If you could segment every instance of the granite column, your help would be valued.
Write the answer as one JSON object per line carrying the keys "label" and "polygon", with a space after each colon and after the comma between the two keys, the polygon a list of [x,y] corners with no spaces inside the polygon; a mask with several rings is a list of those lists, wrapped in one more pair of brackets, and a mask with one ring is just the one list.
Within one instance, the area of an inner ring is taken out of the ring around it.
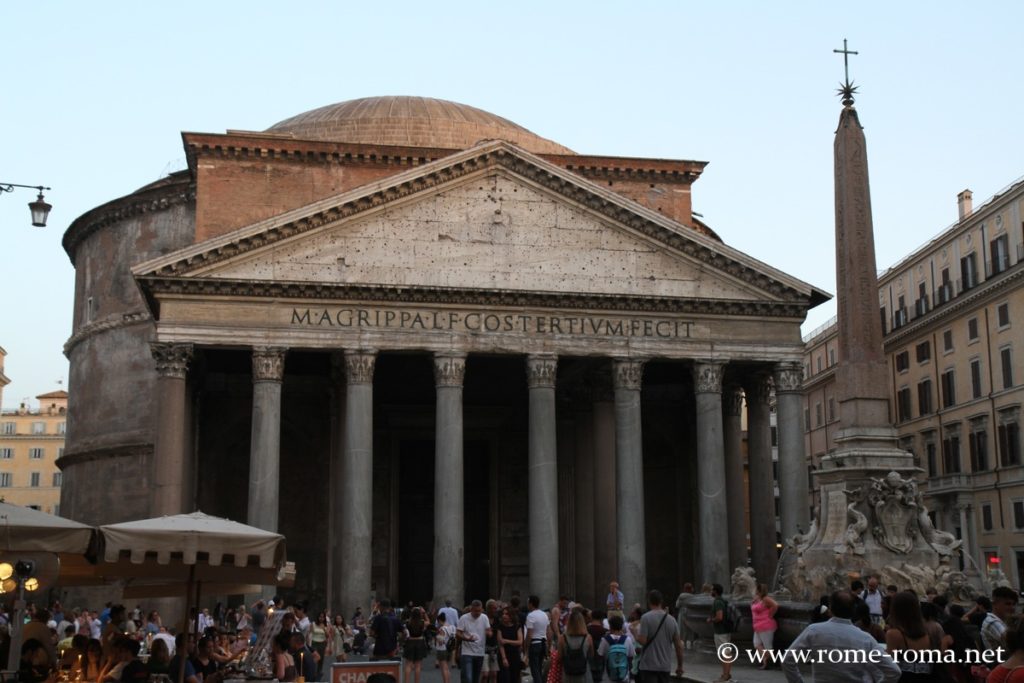
{"label": "granite column", "polygon": [[249,525],[268,531],[276,532],[278,528],[280,448],[281,396],[286,349],[278,347],[254,347],[252,354],[253,397],[250,453],[250,464],[247,521]]}
{"label": "granite column", "polygon": [[745,495],[741,416],[743,401],[742,389],[738,386],[730,384],[723,393],[723,441],[725,466],[726,496],[729,503],[727,507],[729,562],[731,568],[747,566],[747,526],[746,511],[744,503]]}
{"label": "granite column", "polygon": [[558,472],[557,455],[555,389],[557,358],[549,355],[532,355],[527,358],[527,371],[529,398],[528,471],[528,506],[530,587],[545,608],[555,604],[559,596]]}
{"label": "granite column", "polygon": [[606,369],[595,381],[595,396],[592,405],[592,439],[594,446],[594,547],[596,604],[602,604],[610,581],[618,581],[617,540],[617,515],[618,507],[616,477],[616,449],[615,406],[613,398],[611,376]]}
{"label": "granite column", "polygon": [[193,356],[193,344],[161,343],[155,342],[150,344],[152,354],[156,362],[157,378],[157,416],[154,449],[154,470],[153,474],[154,490],[153,516],[174,515],[191,511],[191,501],[186,500],[185,492],[189,490],[191,454],[186,435],[186,427],[188,406],[186,392],[186,375]]}
{"label": "granite column", "polygon": [[445,600],[451,600],[453,604],[462,605],[465,597],[464,570],[464,514],[463,384],[466,359],[465,354],[436,354],[433,359],[436,391],[435,440],[434,546],[433,557],[433,601],[435,605],[443,605]]}
{"label": "granite column", "polygon": [[768,375],[756,374],[749,378],[746,388],[746,396],[748,423],[748,450],[751,559],[756,575],[760,581],[770,583],[774,575],[778,556],[776,542],[775,478],[773,470],[770,412],[771,381]]}
{"label": "granite column", "polygon": [[694,364],[694,378],[696,398],[697,425],[698,474],[701,573],[700,582],[707,582],[727,584],[730,575],[728,543],[722,542],[728,538],[728,511],[729,503],[727,499],[724,448],[722,402],[722,386],[723,364],[719,362],[701,361]]}
{"label": "granite column", "polygon": [[642,430],[641,393],[643,370],[643,360],[613,360],[613,373],[615,408],[616,479],[618,507],[617,528],[618,581],[627,605],[636,602],[646,604],[647,591]]}
{"label": "granite column", "polygon": [[775,383],[778,447],[778,469],[781,533],[783,539],[788,539],[799,533],[807,532],[810,523],[808,475],[802,422],[802,366],[798,363],[784,363],[775,368]]}
{"label": "granite column", "polygon": [[369,614],[370,593],[372,580],[372,497],[373,475],[373,376],[376,356],[375,352],[361,350],[345,352],[346,390],[344,440],[341,471],[343,493],[340,530],[340,543],[348,559],[341,568],[340,605],[343,614],[352,614],[356,607],[362,607],[365,614]]}

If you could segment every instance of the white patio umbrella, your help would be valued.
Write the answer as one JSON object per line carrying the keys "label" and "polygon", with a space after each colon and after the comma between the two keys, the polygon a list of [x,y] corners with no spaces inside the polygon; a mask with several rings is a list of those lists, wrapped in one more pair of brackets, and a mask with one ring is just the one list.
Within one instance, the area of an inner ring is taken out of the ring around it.
{"label": "white patio umbrella", "polygon": [[224,519],[214,517],[198,512],[108,525],[99,527],[99,551],[96,566],[85,570],[106,581],[120,580],[126,583],[125,594],[138,596],[181,595],[184,587],[186,619],[197,605],[201,588],[225,593],[250,592],[254,586],[279,585],[287,582],[290,568],[286,562],[285,536]]}
{"label": "white patio umbrella", "polygon": [[[66,565],[84,564],[95,534],[95,528],[77,522],[26,507],[0,502],[0,592],[18,591],[12,623],[10,653],[7,665],[10,670],[19,667],[25,589],[44,586],[57,580],[61,568]],[[20,575],[16,570],[28,567],[32,563],[31,576]]]}

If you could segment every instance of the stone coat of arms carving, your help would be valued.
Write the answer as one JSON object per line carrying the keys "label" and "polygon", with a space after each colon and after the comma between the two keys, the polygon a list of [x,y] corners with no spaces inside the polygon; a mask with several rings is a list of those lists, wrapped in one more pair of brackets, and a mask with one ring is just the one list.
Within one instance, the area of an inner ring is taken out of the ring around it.
{"label": "stone coat of arms carving", "polygon": [[891,472],[883,478],[873,478],[868,497],[868,501],[874,514],[874,525],[872,530],[876,541],[885,547],[897,553],[906,554],[912,550],[917,533],[918,503],[919,498],[915,480],[905,479],[895,472]]}

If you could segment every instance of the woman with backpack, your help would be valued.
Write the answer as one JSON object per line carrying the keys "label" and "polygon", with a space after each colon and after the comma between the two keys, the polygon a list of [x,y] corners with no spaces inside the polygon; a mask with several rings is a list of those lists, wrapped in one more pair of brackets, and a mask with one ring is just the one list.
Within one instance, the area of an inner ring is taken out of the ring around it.
{"label": "woman with backpack", "polygon": [[594,650],[593,643],[587,629],[586,622],[582,612],[578,610],[573,610],[570,616],[564,633],[559,637],[558,644],[563,676],[563,683],[586,683],[589,669],[589,660]]}

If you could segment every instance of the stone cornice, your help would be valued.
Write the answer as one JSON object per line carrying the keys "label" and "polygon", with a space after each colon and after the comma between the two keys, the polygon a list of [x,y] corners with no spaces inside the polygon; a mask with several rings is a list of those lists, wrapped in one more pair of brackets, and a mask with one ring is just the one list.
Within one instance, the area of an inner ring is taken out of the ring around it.
{"label": "stone cornice", "polygon": [[998,297],[1007,289],[1024,279],[1024,264],[1018,263],[1009,270],[983,282],[969,292],[956,297],[949,302],[941,305],[925,315],[917,318],[884,337],[883,346],[886,352],[916,336],[923,330],[934,324],[940,323],[963,312],[965,308],[976,306],[984,300]]}
{"label": "stone cornice", "polygon": [[171,176],[161,183],[141,189],[133,193],[106,203],[87,212],[72,222],[63,237],[62,245],[74,266],[77,248],[85,239],[96,231],[105,227],[136,216],[157,211],[162,211],[181,204],[194,204],[196,195],[195,187],[187,173],[176,177]]}
{"label": "stone cornice", "polygon": [[63,354],[69,358],[75,347],[83,341],[97,334],[107,331],[151,322],[152,318],[147,311],[136,311],[119,315],[106,317],[83,326],[66,341],[63,347]]}
{"label": "stone cornice", "polygon": [[136,266],[132,271],[138,276],[200,275],[216,264],[330,224],[353,217],[475,173],[502,168],[655,241],[671,250],[704,264],[778,300],[800,302],[807,306],[823,301],[827,296],[810,286],[791,278],[662,215],[506,143],[492,141],[465,151],[336,197],[326,199],[180,251],[175,254]]}
{"label": "stone cornice", "polygon": [[153,454],[153,444],[138,442],[107,447],[101,447],[79,451],[66,451],[64,456],[57,459],[55,463],[59,469],[64,470],[70,466],[78,465],[100,460],[124,457],[138,457]]}
{"label": "stone cornice", "polygon": [[[279,160],[318,164],[331,163],[347,165],[381,165],[402,168],[422,165],[462,151],[448,148],[430,148],[303,140],[277,134],[242,131],[230,131],[226,134],[183,132],[182,136],[190,167],[195,172],[197,158]],[[537,154],[541,158],[584,177],[666,183],[692,184],[700,175],[708,163],[703,161],[593,155],[555,154]]]}
{"label": "stone cornice", "polygon": [[567,308],[571,309],[734,316],[802,319],[806,312],[806,304],[789,302],[679,298],[580,293],[535,292],[516,290],[493,290],[423,286],[233,280],[216,278],[144,277],[138,279],[155,310],[160,295],[186,295],[336,301],[366,301],[414,304],[451,304],[505,307]]}

